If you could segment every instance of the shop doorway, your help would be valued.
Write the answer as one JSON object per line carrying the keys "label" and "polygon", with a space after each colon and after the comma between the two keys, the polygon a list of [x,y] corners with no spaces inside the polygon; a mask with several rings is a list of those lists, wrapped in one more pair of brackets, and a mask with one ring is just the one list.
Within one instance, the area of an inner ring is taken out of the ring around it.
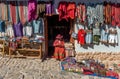
{"label": "shop doorway", "polygon": [[48,37],[48,55],[49,57],[53,56],[54,50],[53,43],[57,34],[59,34],[63,35],[64,39],[65,42],[69,42],[70,38],[70,33],[69,35],[70,29],[70,20],[68,21],[65,20],[59,21],[59,16],[58,15],[54,15],[52,16],[48,16],[47,19],[47,25],[48,35],[47,33]]}

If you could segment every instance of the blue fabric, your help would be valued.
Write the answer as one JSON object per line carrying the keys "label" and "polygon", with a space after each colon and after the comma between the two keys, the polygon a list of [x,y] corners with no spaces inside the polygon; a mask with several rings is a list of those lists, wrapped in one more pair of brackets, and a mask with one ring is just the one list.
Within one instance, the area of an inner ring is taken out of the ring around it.
{"label": "blue fabric", "polygon": [[108,33],[105,32],[105,30],[102,30],[101,33],[101,41],[107,41],[108,39]]}
{"label": "blue fabric", "polygon": [[[107,76],[103,77],[106,78],[116,79],[118,78]],[[90,76],[95,76],[102,77],[104,76],[98,76],[97,74],[93,74]]]}
{"label": "blue fabric", "polygon": [[33,20],[32,24],[33,28],[33,33],[36,34],[42,34],[43,36],[43,20],[41,19],[37,20]]}
{"label": "blue fabric", "polygon": [[87,44],[88,42],[89,44],[92,43],[92,33],[89,33],[89,31],[86,35],[85,39]]}
{"label": "blue fabric", "polygon": [[4,21],[0,21],[0,32],[5,32],[5,22]]}

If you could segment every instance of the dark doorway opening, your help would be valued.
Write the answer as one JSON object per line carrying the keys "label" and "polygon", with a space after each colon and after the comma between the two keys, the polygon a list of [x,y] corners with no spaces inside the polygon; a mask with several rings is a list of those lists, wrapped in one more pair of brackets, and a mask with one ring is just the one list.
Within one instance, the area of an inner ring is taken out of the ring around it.
{"label": "dark doorway opening", "polygon": [[63,20],[59,21],[59,16],[58,15],[54,15],[52,16],[48,16],[47,19],[48,33],[48,55],[49,57],[53,56],[54,50],[53,43],[57,34],[59,34],[63,35],[64,40],[65,42],[69,42],[70,38],[69,32],[70,30],[70,20],[66,21],[67,20]]}

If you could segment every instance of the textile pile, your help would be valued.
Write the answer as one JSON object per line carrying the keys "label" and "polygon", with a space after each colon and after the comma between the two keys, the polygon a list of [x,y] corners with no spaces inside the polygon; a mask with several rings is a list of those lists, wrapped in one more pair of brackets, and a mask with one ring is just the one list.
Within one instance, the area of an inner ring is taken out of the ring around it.
{"label": "textile pile", "polygon": [[119,79],[120,77],[119,78],[120,69],[120,65],[118,64],[113,64],[113,67],[109,68],[107,68],[104,66],[106,65],[101,62],[97,60],[91,59],[84,59],[80,61],[78,61],[73,57],[68,57],[66,58],[62,61],[61,60],[60,66],[61,64],[61,69],[65,71],[72,72],[80,74],[89,75],[93,76],[97,76],[109,78],[114,79]]}

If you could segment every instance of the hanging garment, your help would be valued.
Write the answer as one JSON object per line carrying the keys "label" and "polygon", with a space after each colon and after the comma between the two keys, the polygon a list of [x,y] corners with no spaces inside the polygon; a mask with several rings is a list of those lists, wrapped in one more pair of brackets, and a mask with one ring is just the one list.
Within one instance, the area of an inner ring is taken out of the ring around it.
{"label": "hanging garment", "polygon": [[6,30],[7,36],[10,36],[8,37],[13,38],[14,37],[14,33],[13,26],[12,25],[8,25]]}
{"label": "hanging garment", "polygon": [[24,26],[23,29],[23,35],[26,36],[31,37],[33,32],[32,30],[32,26]]}
{"label": "hanging garment", "polygon": [[23,35],[23,27],[20,21],[18,24],[14,24],[13,28],[15,37],[22,37]]}
{"label": "hanging garment", "polygon": [[1,5],[2,1],[0,1],[0,20],[2,17],[2,9]]}
{"label": "hanging garment", "polygon": [[82,45],[86,44],[85,43],[85,37],[86,33],[84,29],[79,29],[78,34],[78,43]]}
{"label": "hanging garment", "polygon": [[29,0],[28,3],[28,20],[29,22],[35,19],[36,17],[36,13],[37,5],[36,7],[37,3],[36,0]]}
{"label": "hanging garment", "polygon": [[112,16],[112,7],[110,3],[106,3],[105,5],[104,3],[104,11],[105,23],[107,24],[111,24],[112,19],[111,14]]}
{"label": "hanging garment", "polygon": [[75,17],[75,11],[76,7],[75,2],[69,2],[67,8],[67,17],[71,19],[74,19]]}
{"label": "hanging garment", "polygon": [[10,14],[11,18],[11,22],[12,20],[13,24],[16,24],[17,23],[17,19],[16,6],[15,7],[16,3],[15,1],[12,2],[11,0],[10,5],[10,12],[11,16]]}
{"label": "hanging garment", "polygon": [[40,20],[34,20],[32,21],[33,31],[34,34],[42,34],[43,36],[43,32],[44,22],[42,18],[38,19]]}
{"label": "hanging garment", "polygon": [[95,4],[90,4],[88,5],[87,6],[87,16],[88,24],[89,26],[94,23],[94,19],[95,20],[97,16],[96,11]]}
{"label": "hanging garment", "polygon": [[4,20],[8,21],[8,10],[7,5],[7,1],[1,1],[0,8],[1,6],[1,12],[2,14],[1,19]]}
{"label": "hanging garment", "polygon": [[46,6],[46,15],[52,15],[52,4],[51,3],[47,3]]}
{"label": "hanging garment", "polygon": [[99,4],[97,4],[95,8],[96,10],[96,17],[99,23],[103,23],[104,22],[103,11],[103,6],[100,2]]}
{"label": "hanging garment", "polygon": [[24,16],[25,22],[28,22],[28,9],[27,4],[28,6],[28,1],[24,1],[23,5],[24,3],[23,8],[24,6]]}
{"label": "hanging garment", "polygon": [[39,18],[40,15],[44,15],[46,8],[46,7],[45,3],[39,3],[38,1],[37,6],[37,17],[35,18]]}
{"label": "hanging garment", "polygon": [[120,4],[116,4],[115,11],[115,21],[117,22],[115,22],[117,26],[119,26],[120,28]]}
{"label": "hanging garment", "polygon": [[80,24],[75,24],[75,28],[76,32],[74,33],[78,33],[79,29],[84,29],[84,26]]}
{"label": "hanging garment", "polygon": [[68,21],[67,14],[67,2],[63,1],[64,2],[60,2],[58,7],[59,17],[59,21],[63,20],[61,19],[66,19],[64,20]]}
{"label": "hanging garment", "polygon": [[76,16],[79,18],[80,22],[81,24],[81,22],[85,22],[86,18],[86,6],[83,4],[79,4],[76,9]]}
{"label": "hanging garment", "polygon": [[120,26],[120,5],[118,4],[112,4],[112,26]]}
{"label": "hanging garment", "polygon": [[99,44],[100,40],[100,31],[99,26],[96,25],[96,28],[93,28],[93,43],[95,44]]}
{"label": "hanging garment", "polygon": [[87,26],[85,30],[86,32],[85,40],[86,44],[91,44],[92,42],[92,29],[89,29]]}
{"label": "hanging garment", "polygon": [[108,38],[108,26],[107,25],[103,25],[102,27],[101,25],[101,40],[99,41],[103,42],[106,42],[107,44]]}
{"label": "hanging garment", "polygon": [[0,21],[0,32],[5,32],[5,22],[4,21]]}
{"label": "hanging garment", "polygon": [[115,14],[115,8],[116,8],[115,4],[112,4],[112,16],[111,14],[112,18],[112,24],[111,22],[112,26],[116,26],[115,16],[116,12]]}
{"label": "hanging garment", "polygon": [[118,38],[117,31],[113,28],[111,27],[109,30],[108,42],[112,44],[117,44],[118,42]]}
{"label": "hanging garment", "polygon": [[12,22],[11,11],[11,6],[10,1],[7,2],[8,12],[8,21]]}
{"label": "hanging garment", "polygon": [[23,7],[24,1],[19,1],[18,4],[18,10],[19,16],[18,14],[19,17],[18,18],[23,25],[24,25],[26,21],[25,18],[26,18],[24,14],[24,5]]}

